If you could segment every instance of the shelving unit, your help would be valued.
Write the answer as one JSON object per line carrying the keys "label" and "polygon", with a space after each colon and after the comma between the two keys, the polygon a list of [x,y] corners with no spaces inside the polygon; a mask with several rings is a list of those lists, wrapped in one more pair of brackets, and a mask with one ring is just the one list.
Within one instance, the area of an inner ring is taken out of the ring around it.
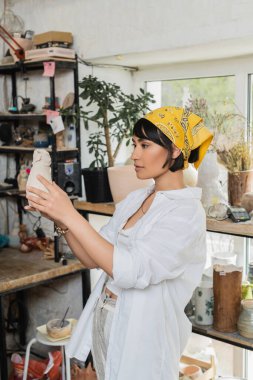
{"label": "shelving unit", "polygon": [[[50,152],[52,161],[52,178],[57,184],[58,180],[58,163],[68,160],[75,159],[81,170],[80,157],[80,122],[77,117],[75,122],[76,132],[76,148],[67,148],[57,149],[56,144],[56,137],[53,135],[52,147],[46,150]],[[11,90],[13,105],[17,107],[17,75],[37,71],[41,74],[43,73],[45,60],[40,60],[33,62],[18,62],[15,64],[0,65],[0,75],[6,76],[10,76],[11,80]],[[61,70],[73,71],[73,81],[74,103],[78,108],[79,104],[78,83],[78,66],[77,59],[73,60],[57,59],[48,59],[47,62],[55,62],[55,75]],[[0,122],[13,122],[15,129],[20,122],[31,121],[37,123],[42,122],[46,123],[46,115],[42,113],[21,114],[0,112]],[[14,154],[16,163],[17,171],[18,173],[20,159],[21,155],[34,153],[33,152],[36,148],[31,146],[10,145],[12,146],[0,146],[0,154]],[[44,77],[49,82],[50,92],[50,109],[54,111],[56,97],[55,94],[55,76],[52,77]],[[55,236],[55,261],[59,261],[59,247],[58,238]],[[18,191],[7,192],[6,196],[18,196],[20,195]],[[19,215],[20,223],[22,223],[22,213],[19,209]],[[81,174],[79,176],[79,189],[81,189]],[[1,191],[0,197],[4,197],[5,191]],[[18,201],[18,209],[21,206],[22,202]],[[81,190],[75,195],[81,196]]]}

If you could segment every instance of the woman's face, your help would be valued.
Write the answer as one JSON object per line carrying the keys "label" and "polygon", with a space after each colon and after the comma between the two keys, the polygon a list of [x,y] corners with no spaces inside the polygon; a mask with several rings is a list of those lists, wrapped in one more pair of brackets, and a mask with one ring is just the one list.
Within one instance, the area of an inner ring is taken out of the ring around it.
{"label": "woman's face", "polygon": [[137,136],[133,136],[132,140],[134,148],[133,152],[131,157],[134,163],[136,174],[139,179],[143,179],[156,178],[168,172],[168,164],[163,168],[164,164],[168,157],[168,150],[165,148],[149,140],[138,138]]}

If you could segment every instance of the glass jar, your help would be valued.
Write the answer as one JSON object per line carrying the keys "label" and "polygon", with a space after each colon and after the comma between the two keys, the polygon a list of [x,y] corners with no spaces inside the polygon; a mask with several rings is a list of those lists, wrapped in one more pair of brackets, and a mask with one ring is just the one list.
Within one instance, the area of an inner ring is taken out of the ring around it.
{"label": "glass jar", "polygon": [[242,300],[241,303],[242,308],[241,312],[239,316],[238,322],[237,324],[240,335],[244,336],[244,337],[252,339],[253,337],[253,300],[246,299],[248,300]]}

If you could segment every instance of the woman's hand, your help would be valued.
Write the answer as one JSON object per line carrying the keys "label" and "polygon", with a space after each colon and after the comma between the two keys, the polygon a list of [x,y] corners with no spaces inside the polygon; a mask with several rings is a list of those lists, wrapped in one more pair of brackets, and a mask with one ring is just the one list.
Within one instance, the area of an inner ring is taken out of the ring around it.
{"label": "woman's hand", "polygon": [[54,182],[52,183],[47,180],[43,177],[39,175],[37,179],[44,185],[48,192],[32,187],[28,187],[27,189],[29,193],[33,193],[26,196],[29,201],[29,206],[26,206],[26,210],[33,211],[39,211],[44,216],[51,220],[55,221],[59,226],[65,226],[65,222],[67,219],[75,210],[67,194],[57,185]]}

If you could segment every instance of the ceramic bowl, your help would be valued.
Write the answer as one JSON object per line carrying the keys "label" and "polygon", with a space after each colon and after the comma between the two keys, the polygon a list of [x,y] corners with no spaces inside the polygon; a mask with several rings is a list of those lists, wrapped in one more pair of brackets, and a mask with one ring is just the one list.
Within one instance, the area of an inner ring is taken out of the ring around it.
{"label": "ceramic bowl", "polygon": [[57,339],[58,339],[70,336],[71,334],[72,329],[72,325],[70,321],[66,320],[64,322],[62,327],[60,326],[61,322],[61,320],[59,319],[52,319],[54,320],[50,320],[46,325],[47,334],[52,338]]}

